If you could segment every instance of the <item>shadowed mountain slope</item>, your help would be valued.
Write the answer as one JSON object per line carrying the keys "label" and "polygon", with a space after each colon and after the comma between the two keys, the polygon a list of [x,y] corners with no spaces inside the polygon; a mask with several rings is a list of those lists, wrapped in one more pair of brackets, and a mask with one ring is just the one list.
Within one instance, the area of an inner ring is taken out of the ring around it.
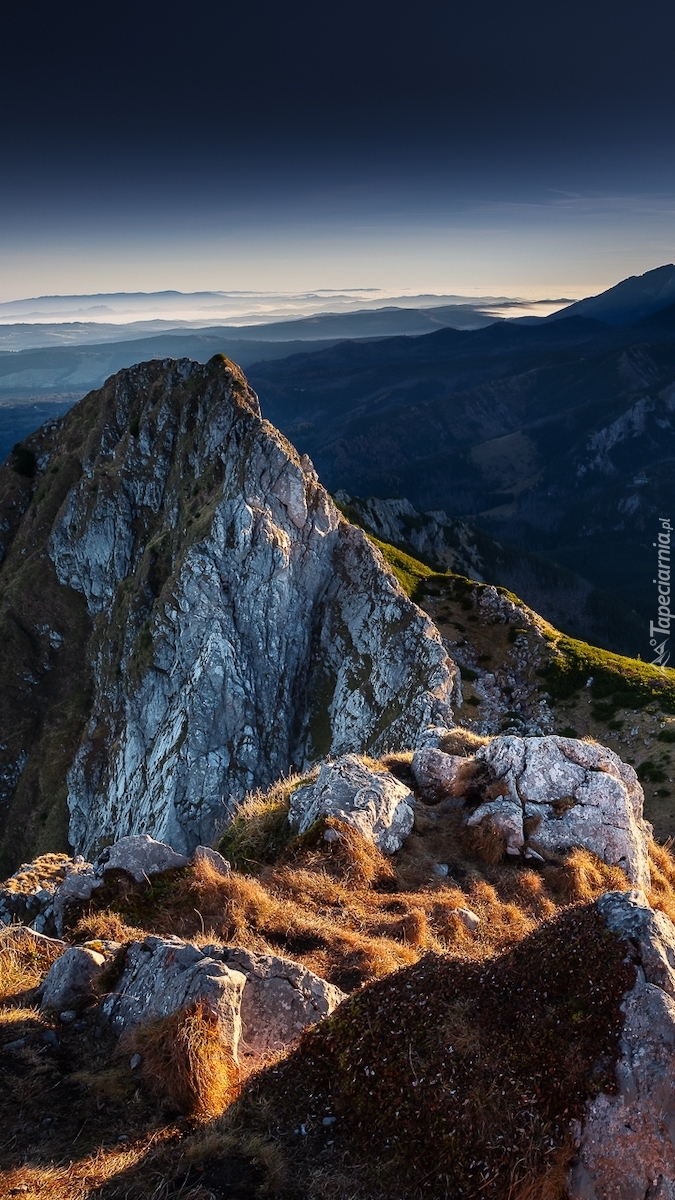
{"label": "shadowed mountain slope", "polygon": [[[664,503],[673,494],[675,451],[675,338],[668,309],[629,329],[616,329],[580,316],[529,326],[503,323],[475,332],[444,331],[414,339],[398,338],[370,344],[343,344],[321,352],[253,366],[248,370],[264,411],[313,461],[326,486],[360,496],[406,496],[419,511],[442,509],[451,517],[471,517],[486,532],[566,566],[617,601],[625,615],[611,614],[602,633],[604,645],[630,654],[648,653],[647,625],[654,612],[652,545]],[[639,621],[646,632],[642,641],[636,635]]]}
{"label": "shadowed mountain slope", "polygon": [[596,296],[586,298],[571,305],[559,313],[545,319],[553,322],[561,316],[579,316],[595,318],[611,325],[628,325],[675,302],[675,265],[667,264],[638,276],[631,276],[613,287]]}

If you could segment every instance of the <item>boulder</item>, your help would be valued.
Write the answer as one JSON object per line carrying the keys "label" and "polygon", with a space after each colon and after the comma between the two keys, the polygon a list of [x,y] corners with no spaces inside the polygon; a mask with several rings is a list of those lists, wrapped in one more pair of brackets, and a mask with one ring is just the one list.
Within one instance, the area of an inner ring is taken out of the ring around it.
{"label": "boulder", "polygon": [[232,969],[195,946],[173,937],[165,938],[150,936],[142,942],[131,943],[127,949],[124,969],[112,992],[103,1000],[101,1018],[119,1033],[149,1019],[166,1016],[197,1001],[202,1001],[217,1016],[224,1043],[230,1048],[236,1061],[241,1030],[241,1001],[246,977],[239,969]]}
{"label": "boulder", "polygon": [[246,978],[241,1007],[242,1030],[240,1048],[244,1055],[257,1056],[282,1049],[291,1044],[303,1030],[329,1015],[346,997],[344,993],[300,964],[282,957],[253,953],[243,949],[204,947],[204,952],[243,973]]}
{"label": "boulder", "polygon": [[675,1196],[675,1015],[673,953],[675,946],[675,928],[666,916],[652,911],[641,891],[605,894],[596,904],[609,929],[628,944],[628,951],[638,967],[636,983],[623,1002],[624,1021],[616,1073],[618,1089],[616,1094],[601,1093],[587,1105],[578,1141],[578,1154],[569,1178],[569,1200],[666,1200]]}
{"label": "boulder", "polygon": [[476,759],[486,763],[492,776],[501,782],[506,794],[479,807],[467,820],[473,826],[488,818],[504,833],[507,850],[513,854],[524,853],[528,857],[544,852],[561,853],[576,847],[585,847],[609,865],[621,866],[631,883],[648,890],[650,884],[648,845],[651,828],[643,819],[643,792],[633,768],[623,763],[615,753],[600,745],[557,736],[533,737],[501,736],[477,750]]}
{"label": "boulder", "polygon": [[597,906],[609,930],[622,940],[630,941],[637,951],[648,981],[662,989],[675,1000],[675,927],[672,922],[663,912],[655,911],[649,906],[643,893],[637,890],[606,893],[598,899]]}
{"label": "boulder", "polygon": [[388,771],[365,766],[358,756],[346,755],[332,762],[324,763],[315,782],[296,790],[291,796],[289,818],[291,824],[301,835],[320,817],[334,817],[351,825],[386,854],[397,852],[412,829],[414,818],[414,798],[409,789]]}
{"label": "boulder", "polygon": [[66,1010],[76,1011],[94,1001],[97,995],[96,984],[106,960],[104,955],[94,950],[79,946],[69,948],[52,965],[40,989],[41,1009],[60,1012]]}
{"label": "boulder", "polygon": [[436,748],[426,747],[416,751],[413,757],[411,767],[412,773],[426,803],[437,803],[448,797],[461,794],[461,781],[467,767],[467,758],[446,753]]}
{"label": "boulder", "polygon": [[211,847],[199,845],[195,849],[192,859],[193,864],[196,865],[200,862],[206,862],[219,874],[226,878],[231,872],[231,865],[220,853]]}
{"label": "boulder", "polygon": [[140,884],[150,877],[170,870],[187,866],[189,861],[184,855],[176,853],[169,845],[154,839],[145,833],[123,837],[101,853],[95,865],[95,874],[104,876],[114,870],[122,870]]}

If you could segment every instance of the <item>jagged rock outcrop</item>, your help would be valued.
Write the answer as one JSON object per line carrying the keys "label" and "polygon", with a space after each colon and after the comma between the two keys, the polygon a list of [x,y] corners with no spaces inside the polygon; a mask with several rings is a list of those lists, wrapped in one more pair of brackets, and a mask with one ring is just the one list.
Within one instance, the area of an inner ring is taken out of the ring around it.
{"label": "jagged rock outcrop", "polygon": [[[237,1058],[239,1053],[252,1058],[289,1046],[304,1029],[330,1014],[345,997],[344,993],[297,962],[279,956],[258,954],[234,946],[210,945],[199,948],[176,937],[150,937],[127,947],[120,977],[102,1003],[100,1019],[119,1033],[157,1016],[166,1016],[197,1001],[206,1004],[219,1019],[223,1040]],[[58,1007],[52,996],[62,997],[65,983],[70,983],[75,971],[77,988],[83,976],[85,992],[96,970],[88,961],[102,956],[78,947],[67,951],[52,967],[43,986],[43,1006]]]}
{"label": "jagged rock outcrop", "polygon": [[405,548],[442,568],[447,569],[480,581],[485,579],[486,568],[477,543],[478,539],[484,542],[490,541],[467,521],[460,518],[451,518],[441,510],[419,513],[405,497],[384,499],[374,496],[363,499],[353,497],[339,488],[334,498],[355,519],[380,539]]}
{"label": "jagged rock outcrop", "polygon": [[353,826],[366,838],[388,855],[397,852],[412,829],[414,821],[414,797],[407,787],[386,770],[367,766],[356,755],[347,755],[335,761],[322,764],[318,777],[315,781],[293,792],[290,799],[289,822],[299,834],[305,833],[320,817],[335,817]]}
{"label": "jagged rock outcrop", "polygon": [[502,785],[503,794],[478,806],[468,818],[467,824],[475,826],[489,820],[505,838],[507,853],[529,857],[544,852],[561,853],[576,847],[586,847],[608,864],[621,866],[631,882],[641,888],[650,889],[648,842],[651,828],[643,818],[643,792],[633,768],[626,764],[612,751],[597,744],[563,737],[524,738],[506,736],[495,738],[477,751],[476,760],[487,765],[491,777]]}
{"label": "jagged rock outcrop", "polygon": [[243,973],[246,979],[241,1006],[241,1031],[240,1053],[245,1056],[258,1056],[287,1047],[308,1027],[331,1013],[346,997],[345,993],[300,964],[279,956],[254,953],[240,948],[205,946],[203,952],[215,960],[224,962],[232,969]]}
{"label": "jagged rock outcrop", "polygon": [[266,786],[290,768],[325,755],[418,744],[427,726],[447,723],[455,669],[433,624],[411,603],[362,531],[344,522],[310,466],[260,414],[257,399],[234,366],[219,356],[204,365],[185,360],[147,363],[123,372],[25,443],[36,459],[33,478],[20,477],[6,464],[0,471],[0,517],[5,513],[0,577],[0,625],[5,622],[8,691],[0,708],[0,782],[14,847],[24,845],[38,813],[57,824],[51,805],[68,803],[70,843],[90,856],[121,835],[148,833],[170,843],[179,854],[209,841],[226,821],[230,804],[254,786]]}
{"label": "jagged rock outcrop", "polygon": [[241,1031],[241,1000],[246,978],[244,974],[217,961],[193,945],[175,937],[164,938],[149,936],[143,941],[131,943],[126,950],[124,968],[114,988],[101,1005],[101,1019],[119,1033],[152,1018],[164,1017],[195,1002],[201,1002],[208,1006],[218,1020],[224,1044],[230,1048],[236,1061]]}
{"label": "jagged rock outcrop", "polygon": [[627,943],[628,952],[638,967],[635,985],[623,1000],[624,1021],[620,1044],[621,1056],[616,1066],[617,1094],[602,1093],[589,1103],[578,1137],[578,1156],[571,1173],[569,1188],[571,1200],[669,1200],[675,1193],[675,928],[667,917],[650,909],[642,892],[636,891],[625,893],[607,893],[596,902],[609,931]]}

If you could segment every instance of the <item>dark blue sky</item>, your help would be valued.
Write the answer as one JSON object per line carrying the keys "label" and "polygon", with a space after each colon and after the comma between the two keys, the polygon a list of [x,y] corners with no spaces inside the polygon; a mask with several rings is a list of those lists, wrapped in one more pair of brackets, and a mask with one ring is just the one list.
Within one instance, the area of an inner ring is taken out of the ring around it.
{"label": "dark blue sky", "polygon": [[557,2],[386,3],[363,0],[330,7],[309,3],[118,3],[111,5],[33,3],[5,17],[0,78],[2,173],[0,187],[2,299],[39,292],[145,288],[379,286],[400,290],[540,292],[549,288],[580,294],[675,257],[675,91],[671,52],[675,41],[675,7],[670,0]]}

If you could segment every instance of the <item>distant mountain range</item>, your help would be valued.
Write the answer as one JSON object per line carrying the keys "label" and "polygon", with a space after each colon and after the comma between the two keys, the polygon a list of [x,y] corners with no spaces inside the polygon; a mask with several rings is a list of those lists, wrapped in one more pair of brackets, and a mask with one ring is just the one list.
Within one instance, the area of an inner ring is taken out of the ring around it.
{"label": "distant mountain range", "polygon": [[482,530],[572,571],[593,585],[576,617],[576,633],[590,630],[603,645],[632,654],[649,655],[648,624],[655,614],[653,542],[675,494],[675,304],[622,329],[581,315],[531,326],[504,321],[477,332],[441,331],[415,339],[399,338],[373,343],[344,343],[316,353],[250,366],[247,374],[260,397],[263,412],[312,458],[326,486],[358,496],[407,497],[419,512],[442,509],[451,516],[471,517]]}
{"label": "distant mountain range", "polygon": [[[406,497],[419,512],[442,509],[452,518],[471,518],[476,528],[508,549],[492,554],[496,582],[513,574],[526,601],[530,576],[534,606],[545,612],[547,562],[560,616],[562,591],[580,598],[568,605],[567,629],[628,654],[650,654],[646,633],[653,611],[653,545],[657,516],[665,516],[675,487],[675,265],[665,265],[542,319],[501,320],[481,314],[482,329],[452,329],[448,322],[477,319],[453,297],[455,303],[406,309],[369,307],[243,327],[221,326],[134,332],[128,340],[46,346],[0,354],[0,457],[49,414],[56,415],[116,370],[142,360],[186,356],[204,362],[220,351],[243,365],[260,396],[263,412],[313,459],[326,486],[357,496]],[[41,327],[54,336],[79,336],[59,322]],[[5,326],[6,337],[12,329],[35,330],[37,326]],[[575,575],[570,592],[565,571]]]}

